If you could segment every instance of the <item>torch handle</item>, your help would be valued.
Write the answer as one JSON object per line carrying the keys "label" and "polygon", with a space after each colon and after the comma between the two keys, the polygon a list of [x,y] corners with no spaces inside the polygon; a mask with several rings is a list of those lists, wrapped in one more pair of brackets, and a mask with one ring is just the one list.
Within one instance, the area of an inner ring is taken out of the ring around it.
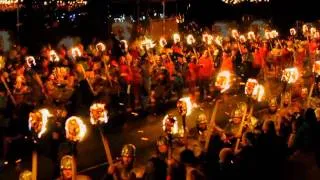
{"label": "torch handle", "polygon": [[[105,136],[104,135],[102,130],[100,126],[99,129],[99,131],[103,144],[107,159],[107,161],[109,164],[109,166],[113,165],[113,161],[111,152],[107,137]],[[116,175],[113,175],[113,179],[116,180],[118,179]]]}
{"label": "torch handle", "polygon": [[103,61],[105,68],[107,78],[110,85],[112,88],[112,83],[111,78],[109,73],[109,69],[105,61],[103,59]]}
{"label": "torch handle", "polygon": [[[244,110],[244,114],[243,114],[240,126],[238,133],[239,136],[240,134],[240,137],[237,137],[237,141],[235,147],[235,151],[234,149],[235,153],[239,148],[240,143],[242,134],[243,128],[245,124],[247,113],[247,105],[246,105]],[[251,116],[250,114],[252,114],[253,108],[253,103],[250,108],[249,117],[250,116]]]}
{"label": "torch handle", "polygon": [[85,72],[86,74],[86,72],[82,64],[80,65],[81,67],[81,69],[86,80],[92,93],[95,95],[96,95],[96,92],[95,92],[93,87],[88,78],[87,79]]}
{"label": "torch handle", "polygon": [[313,82],[311,87],[309,93],[307,101],[307,107],[309,107],[310,106],[310,102],[312,95],[315,84],[314,82]]}
{"label": "torch handle", "polygon": [[77,180],[77,163],[75,155],[72,155],[72,180]]}
{"label": "torch handle", "polygon": [[218,107],[219,100],[217,100],[213,109],[212,115],[211,118],[209,125],[209,132],[207,137],[206,138],[205,145],[205,149],[204,149],[206,153],[208,150],[208,149],[211,137],[213,129],[215,125],[215,121]]}
{"label": "torch handle", "polygon": [[1,76],[1,80],[4,85],[11,100],[14,105],[16,106],[17,104],[14,97],[13,96],[10,89],[7,84],[3,76]]}
{"label": "torch handle", "polygon": [[32,155],[32,180],[37,180],[37,166],[38,162],[36,161],[38,161],[38,157],[37,152],[36,150],[33,150]]}

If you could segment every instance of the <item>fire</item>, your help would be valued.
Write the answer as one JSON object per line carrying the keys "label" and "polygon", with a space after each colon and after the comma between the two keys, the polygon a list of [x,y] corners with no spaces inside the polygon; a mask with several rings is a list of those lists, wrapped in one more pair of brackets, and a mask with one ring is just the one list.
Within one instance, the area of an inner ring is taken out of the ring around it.
{"label": "fire", "polygon": [[202,38],[203,42],[208,43],[206,44],[211,45],[213,40],[213,36],[207,33],[204,33],[202,36]]}
{"label": "fire", "polygon": [[232,37],[235,39],[237,39],[239,36],[238,30],[237,29],[233,29],[232,32]]}
{"label": "fire", "polygon": [[65,126],[66,134],[66,138],[71,141],[76,142],[81,141],[84,137],[86,133],[87,130],[85,125],[82,120],[79,117],[73,116],[66,120]]}
{"label": "fire", "polygon": [[28,67],[36,66],[36,62],[34,57],[32,56],[28,56],[25,58],[26,64],[27,62]]}
{"label": "fire", "polygon": [[161,37],[159,41],[159,43],[162,48],[166,46],[167,44],[167,42],[165,38]]}
{"label": "fire", "polygon": [[46,125],[47,127],[48,118],[53,116],[50,113],[48,109],[41,109],[35,112],[31,112],[29,115],[29,129],[35,133],[36,133],[38,138],[42,138],[40,137],[46,132],[47,128]]}
{"label": "fire", "polygon": [[104,43],[100,42],[96,44],[96,49],[99,51],[105,51],[106,49],[106,47]]}
{"label": "fire", "polygon": [[272,36],[271,32],[267,31],[265,31],[265,38],[268,40],[272,38]]}
{"label": "fire", "polygon": [[96,125],[94,124],[106,123],[108,122],[108,118],[107,113],[108,113],[105,108],[106,105],[102,103],[95,103],[91,105],[90,110],[90,120],[91,124]]}
{"label": "fire", "polygon": [[52,62],[59,62],[60,60],[59,56],[57,54],[54,50],[50,50],[49,53],[49,60]]}
{"label": "fire", "polygon": [[317,31],[316,28],[312,27],[310,29],[311,36],[314,36]]}
{"label": "fire", "polygon": [[258,84],[258,81],[255,79],[249,78],[246,83],[245,88],[245,94],[249,96],[252,96],[254,91],[254,90]]}
{"label": "fire", "polygon": [[128,47],[128,42],[125,40],[121,40],[120,42],[124,44],[124,48],[127,50],[129,46]]}
{"label": "fire", "polygon": [[313,66],[313,70],[312,71],[318,75],[320,75],[320,61],[315,61]]}
{"label": "fire", "polygon": [[155,44],[153,40],[146,37],[145,38],[141,43],[141,46],[142,50],[144,46],[147,50],[148,50],[155,47],[156,44]]}
{"label": "fire", "polygon": [[248,39],[255,40],[256,39],[255,35],[253,31],[249,31],[251,32],[248,32]]}
{"label": "fire", "polygon": [[276,30],[272,30],[270,36],[271,34],[271,38],[277,38],[279,35],[277,31]]}
{"label": "fire", "polygon": [[246,41],[246,39],[244,35],[240,35],[239,39],[241,43],[247,42]]}
{"label": "fire", "polygon": [[264,98],[265,92],[264,87],[261,85],[259,84],[255,86],[252,93],[252,97],[253,99],[258,101],[259,102]]}
{"label": "fire", "polygon": [[179,131],[178,122],[176,117],[170,114],[168,115],[167,115],[163,118],[162,125],[163,131],[170,134],[177,134]]}
{"label": "fire", "polygon": [[188,46],[189,45],[191,45],[195,43],[196,41],[192,34],[189,34],[186,38]]}
{"label": "fire", "polygon": [[304,34],[308,32],[309,30],[309,28],[307,24],[304,24],[302,28]]}
{"label": "fire", "polygon": [[291,28],[290,31],[290,35],[295,36],[296,35],[296,31],[295,28]]}
{"label": "fire", "polygon": [[231,86],[231,73],[228,71],[223,71],[219,73],[218,73],[215,84],[215,86],[219,88],[221,93],[222,93],[228,90]]}
{"label": "fire", "polygon": [[286,68],[283,72],[281,80],[284,81],[285,81],[290,84],[293,83],[294,83],[298,80],[299,76],[299,73],[297,68],[293,67],[294,68]]}
{"label": "fire", "polygon": [[180,114],[183,115],[189,116],[190,115],[192,111],[194,106],[192,102],[191,101],[190,97],[183,97],[185,98],[180,98],[177,103],[177,107]]}
{"label": "fire", "polygon": [[180,35],[178,33],[174,33],[173,35],[173,39],[174,43],[177,43],[181,41]]}
{"label": "fire", "polygon": [[79,48],[78,47],[74,47],[72,48],[71,49],[71,56],[74,58],[81,57],[82,55],[82,54]]}
{"label": "fire", "polygon": [[215,43],[220,46],[222,47],[223,38],[221,36],[217,36],[215,39]]}

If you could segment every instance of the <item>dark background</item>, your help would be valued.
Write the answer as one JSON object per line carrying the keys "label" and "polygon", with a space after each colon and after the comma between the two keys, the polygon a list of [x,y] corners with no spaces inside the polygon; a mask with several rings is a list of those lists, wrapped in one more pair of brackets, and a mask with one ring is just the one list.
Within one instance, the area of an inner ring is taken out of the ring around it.
{"label": "dark background", "polygon": [[[41,4],[45,0],[24,0],[24,7],[20,11],[20,19],[21,25],[18,33],[16,26],[16,12],[0,12],[0,29],[8,30],[12,33],[12,37],[17,40],[22,44],[26,45],[32,49],[38,49],[42,44],[49,43],[57,43],[58,40],[67,35],[73,35],[82,37],[83,41],[88,42],[94,37],[105,40],[108,36],[113,17],[124,14],[127,16],[132,15],[134,19],[143,16],[147,17],[155,12],[162,12],[161,0],[89,0],[88,5],[70,12],[70,11],[57,10],[55,7],[46,7],[34,8],[34,2]],[[317,10],[317,0],[272,0],[268,3],[244,3],[236,5],[225,4],[220,0],[167,0],[166,15],[171,16],[178,14],[185,14],[185,23],[193,20],[204,26],[209,26],[214,22],[220,20],[236,20],[241,23],[242,16],[247,15],[251,15],[258,19],[260,18],[270,20],[277,29],[283,34],[287,33],[288,29],[296,25],[296,20],[309,21],[314,21],[318,19],[320,14]],[[67,16],[77,14],[75,20],[71,21]],[[64,19],[60,18],[64,12]],[[188,8],[189,2],[191,6]]]}

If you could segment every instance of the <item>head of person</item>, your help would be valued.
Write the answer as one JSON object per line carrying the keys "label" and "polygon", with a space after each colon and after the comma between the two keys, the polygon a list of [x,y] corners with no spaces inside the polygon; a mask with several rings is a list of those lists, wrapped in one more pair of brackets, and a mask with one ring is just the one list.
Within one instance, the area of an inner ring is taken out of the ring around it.
{"label": "head of person", "polygon": [[68,155],[64,155],[66,156],[63,156],[60,162],[61,177],[63,180],[72,179],[72,163],[73,159],[72,156]]}
{"label": "head of person", "polygon": [[208,123],[207,118],[205,114],[200,114],[198,117],[196,122],[198,130],[203,131],[207,130],[207,127]]}
{"label": "head of person", "polygon": [[232,149],[230,148],[225,148],[221,149],[221,150],[219,154],[219,163],[222,164],[232,164],[234,159],[234,154]]}
{"label": "head of person", "polygon": [[121,153],[121,158],[122,162],[125,166],[129,166],[133,164],[135,158],[136,152],[136,147],[132,144],[127,144],[123,146]]}
{"label": "head of person", "polygon": [[275,113],[277,111],[278,105],[277,99],[278,98],[274,97],[270,99],[268,103],[269,110],[271,113]]}
{"label": "head of person", "polygon": [[165,136],[161,136],[157,139],[156,143],[157,147],[157,151],[162,154],[166,154],[168,152],[169,144],[169,139]]}

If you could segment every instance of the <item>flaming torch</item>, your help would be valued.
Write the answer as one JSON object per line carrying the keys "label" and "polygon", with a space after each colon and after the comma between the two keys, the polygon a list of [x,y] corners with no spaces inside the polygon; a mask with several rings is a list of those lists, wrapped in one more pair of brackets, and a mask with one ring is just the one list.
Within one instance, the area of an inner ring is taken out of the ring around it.
{"label": "flaming torch", "polygon": [[46,109],[42,109],[38,110],[29,114],[29,128],[32,133],[33,137],[34,151],[33,149],[32,156],[32,180],[36,180],[37,178],[38,155],[37,152],[37,146],[36,146],[38,141],[46,131],[47,130],[47,126],[48,118],[52,117],[52,114]]}
{"label": "flaming torch", "polygon": [[296,35],[296,31],[295,28],[291,28],[290,30],[290,34],[291,36],[295,36]]}
{"label": "flaming torch", "polygon": [[31,68],[32,66],[36,66],[36,62],[34,57],[32,56],[27,56],[25,59],[26,62],[28,67]]}
{"label": "flaming torch", "polygon": [[72,58],[75,59],[82,56],[82,54],[79,48],[77,47],[73,47],[72,49],[71,47],[70,53]]}
{"label": "flaming torch", "polygon": [[312,71],[313,73],[313,82],[311,86],[310,91],[308,95],[307,103],[307,107],[311,106],[310,105],[310,102],[312,95],[314,87],[317,82],[316,81],[316,77],[319,77],[320,75],[320,61],[315,61],[313,65]]}
{"label": "flaming torch", "polygon": [[72,143],[72,149],[73,153],[72,158],[73,158],[72,165],[73,169],[72,170],[72,180],[75,180],[77,175],[77,170],[76,165],[77,163],[76,158],[74,152],[76,148],[76,144],[81,141],[82,141],[84,137],[86,134],[87,129],[81,118],[80,118],[76,116],[71,116],[73,117],[68,118],[65,123],[66,138]]}
{"label": "flaming torch", "polygon": [[145,46],[146,50],[148,50],[154,48],[156,44],[155,44],[153,40],[146,37],[145,38],[141,43],[141,46],[142,50]]}
{"label": "flaming torch", "polygon": [[231,86],[231,73],[228,71],[223,71],[219,73],[218,74],[216,78],[215,86],[220,89],[220,92],[223,93],[228,90]]}
{"label": "flaming torch", "polygon": [[96,50],[102,52],[106,50],[106,47],[104,43],[100,42],[96,44]]}
{"label": "flaming torch", "polygon": [[57,53],[55,52],[57,51],[51,50],[49,52],[49,60],[52,62],[59,62],[60,60],[60,59]]}
{"label": "flaming torch", "polygon": [[[164,133],[165,131],[166,136],[168,139],[169,144],[168,151],[168,160],[171,160],[172,158],[172,152],[173,140],[173,136],[178,134],[179,132],[178,122],[176,117],[171,114],[169,114],[165,116],[162,121],[162,126]],[[171,174],[172,170],[172,166],[169,164],[167,171],[167,176],[168,178]]]}
{"label": "flaming torch", "polygon": [[251,32],[248,32],[248,39],[255,41],[256,40],[255,33],[253,31],[249,31]]}
{"label": "flaming torch", "polygon": [[180,42],[181,40],[180,35],[178,33],[174,33],[172,37],[175,44]]}
{"label": "flaming torch", "polygon": [[163,37],[161,37],[159,41],[160,46],[163,48],[167,45],[167,42],[165,38]]}
{"label": "flaming torch", "polygon": [[[281,98],[281,109],[283,106],[283,102],[286,90],[287,90],[287,85],[294,84],[299,78],[299,73],[297,68],[295,67],[291,68],[288,68],[284,69],[281,79],[282,82],[284,82],[283,90]],[[291,86],[289,90],[290,92],[289,94],[291,94],[291,88]]]}
{"label": "flaming torch", "polygon": [[193,52],[195,55],[198,61],[198,53],[196,51],[194,46],[193,46],[196,42],[196,41],[193,35],[191,34],[189,34],[186,38],[187,44],[191,46],[192,46]]}
{"label": "flaming torch", "polygon": [[233,29],[231,33],[232,33],[232,37],[235,39],[238,39],[239,37],[239,33],[237,29]]}
{"label": "flaming torch", "polygon": [[202,36],[202,41],[206,43],[207,45],[211,45],[213,41],[213,36],[207,33],[204,33]]}
{"label": "flaming torch", "polygon": [[[190,116],[190,113],[191,115],[193,109],[193,105],[191,101],[190,97],[186,97],[179,99],[177,102],[177,108],[179,113],[182,117],[183,130],[184,132],[185,133],[187,132],[186,121],[186,116]],[[184,133],[184,137],[186,137],[186,133],[185,135]]]}
{"label": "flaming torch", "polygon": [[[106,109],[106,104],[102,103],[93,103],[90,107],[90,120],[91,124],[98,127],[99,131],[102,141],[106,155],[109,165],[112,165],[113,163],[112,155],[111,152],[109,144],[108,139],[105,135],[104,137],[102,126],[107,123],[108,123],[108,112]],[[113,177],[116,178],[116,176]]]}

